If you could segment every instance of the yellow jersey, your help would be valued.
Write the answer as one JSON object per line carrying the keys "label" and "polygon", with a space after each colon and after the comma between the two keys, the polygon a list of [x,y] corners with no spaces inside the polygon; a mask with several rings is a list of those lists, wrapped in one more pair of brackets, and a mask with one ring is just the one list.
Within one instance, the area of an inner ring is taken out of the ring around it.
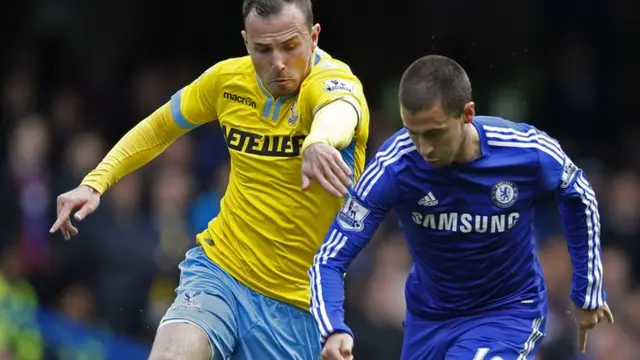
{"label": "yellow jersey", "polygon": [[171,98],[171,109],[174,120],[183,128],[192,128],[204,123],[217,120],[222,128],[230,155],[231,169],[228,187],[222,199],[220,212],[197,237],[197,241],[204,249],[209,258],[246,286],[266,296],[307,309],[310,302],[308,269],[333,220],[344,200],[331,195],[315,183],[306,191],[301,190],[301,147],[310,130],[314,115],[322,106],[338,100],[348,101],[358,110],[359,120],[352,143],[341,151],[345,160],[352,167],[355,181],[363,170],[369,123],[369,112],[361,83],[348,66],[319,49],[314,54],[313,67],[296,95],[277,98],[271,96],[259,79],[248,56],[219,62]]}

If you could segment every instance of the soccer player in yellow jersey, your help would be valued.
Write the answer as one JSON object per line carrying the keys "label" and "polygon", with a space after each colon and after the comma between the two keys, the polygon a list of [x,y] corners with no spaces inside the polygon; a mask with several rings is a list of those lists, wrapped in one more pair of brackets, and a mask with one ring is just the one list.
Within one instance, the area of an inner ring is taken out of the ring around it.
{"label": "soccer player in yellow jersey", "polygon": [[197,246],[187,252],[185,260],[180,264],[181,276],[175,301],[161,322],[151,353],[151,359],[287,359],[316,360],[320,352],[320,334],[309,312],[309,281],[306,272],[333,218],[341,206],[351,184],[359,175],[364,165],[369,116],[361,84],[348,67],[316,47],[321,26],[314,24],[310,0],[243,0],[244,29],[242,33],[249,56],[221,61],[174,95],[171,100],[137,125],[110,151],[96,169],[87,175],[79,187],[58,197],[58,218],[50,231],[61,231],[66,240],[79,232],[70,219],[71,213],[78,222],[95,210],[103,193],[119,179],[153,159],[179,137],[199,125],[216,120],[223,129],[231,157],[231,171],[229,185],[221,202],[221,211],[197,237]]}

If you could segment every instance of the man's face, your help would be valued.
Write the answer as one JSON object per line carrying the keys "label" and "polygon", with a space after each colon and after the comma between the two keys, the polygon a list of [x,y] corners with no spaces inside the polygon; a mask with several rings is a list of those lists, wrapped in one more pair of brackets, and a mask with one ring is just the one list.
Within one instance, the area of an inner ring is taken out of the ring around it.
{"label": "man's face", "polygon": [[455,161],[458,154],[464,141],[464,128],[465,124],[470,122],[475,112],[473,103],[468,103],[465,107],[464,112],[459,116],[450,116],[446,114],[440,104],[414,114],[401,108],[401,115],[403,124],[408,131],[418,151],[425,160],[431,165],[438,168],[449,166]]}
{"label": "man's face", "polygon": [[254,12],[250,13],[245,21],[245,29],[242,33],[247,50],[257,73],[267,90],[275,97],[290,95],[297,93],[302,83],[310,71],[313,53],[316,48],[321,25],[317,24],[309,29],[305,16],[296,5],[286,5],[279,14],[264,18],[260,17]]}

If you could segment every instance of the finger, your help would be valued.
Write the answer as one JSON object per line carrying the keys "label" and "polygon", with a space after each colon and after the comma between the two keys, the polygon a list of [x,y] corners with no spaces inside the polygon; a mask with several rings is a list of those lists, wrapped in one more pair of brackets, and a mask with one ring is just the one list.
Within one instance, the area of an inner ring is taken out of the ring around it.
{"label": "finger", "polygon": [[353,341],[351,337],[349,336],[344,336],[342,339],[340,348],[340,352],[344,360],[345,359],[349,359],[353,358]]}
{"label": "finger", "polygon": [[606,303],[603,309],[605,318],[606,318],[609,323],[613,324],[614,322],[614,318],[612,313],[607,304]]}
{"label": "finger", "polygon": [[335,161],[331,162],[331,166],[334,173],[340,180],[342,184],[349,187],[353,186],[350,169],[346,163],[342,159],[338,157]]}
{"label": "finger", "polygon": [[342,196],[339,190],[334,187],[324,176],[320,170],[316,169],[313,173],[313,178],[328,192],[337,197],[341,197]]}
{"label": "finger", "polygon": [[586,352],[586,348],[587,336],[588,330],[584,328],[580,328],[578,340],[579,351],[583,353]]}
{"label": "finger", "polygon": [[345,162],[343,158],[340,154],[336,152],[334,157],[339,165],[342,171],[349,177],[353,175],[353,171],[351,167]]}
{"label": "finger", "polygon": [[86,216],[90,214],[95,210],[95,206],[91,203],[87,202],[75,213],[74,218],[79,221],[82,221]]}
{"label": "finger", "polygon": [[56,207],[56,212],[59,214],[63,207],[66,202],[66,199],[64,195],[59,195],[56,202],[57,209]]}
{"label": "finger", "polygon": [[591,327],[592,328],[593,328],[601,322],[604,317],[604,314],[602,310],[598,309],[599,310],[596,310],[594,315],[592,318],[592,322],[590,323]]}
{"label": "finger", "polygon": [[78,231],[76,227],[74,227],[70,220],[67,220],[61,227],[60,231],[65,239],[66,240],[70,240],[72,236],[78,235]]}
{"label": "finger", "polygon": [[329,347],[331,348],[325,348],[325,349],[322,354],[322,359],[325,360],[342,360],[342,357],[338,349],[334,347]]}
{"label": "finger", "polygon": [[327,180],[319,170],[314,170],[314,171],[310,173],[308,188],[309,186],[310,188],[311,180],[314,180],[318,182],[318,183],[324,190],[337,197],[341,196],[339,191],[333,187],[331,183]]}
{"label": "finger", "polygon": [[[332,184],[333,188],[339,192],[339,196],[344,196],[348,194],[348,190],[341,180],[336,175],[333,170],[332,166],[333,164],[329,161],[322,161],[322,172],[325,178]],[[339,168],[337,172],[342,172]]]}
{"label": "finger", "polygon": [[79,232],[77,228],[72,224],[70,220],[69,220],[63,225],[63,229],[69,233],[73,236],[77,235]]}
{"label": "finger", "polygon": [[342,340],[341,343],[341,349],[344,353],[344,351],[348,351],[349,354],[351,354],[353,349],[353,340],[351,336],[347,336],[345,335]]}
{"label": "finger", "polygon": [[68,222],[70,214],[74,207],[72,203],[66,202],[62,207],[58,213],[58,215],[57,219],[54,223],[50,230],[50,233],[54,233],[60,229],[67,220]]}
{"label": "finger", "polygon": [[311,182],[309,177],[303,173],[302,176],[302,188],[303,190],[307,190],[309,187]]}

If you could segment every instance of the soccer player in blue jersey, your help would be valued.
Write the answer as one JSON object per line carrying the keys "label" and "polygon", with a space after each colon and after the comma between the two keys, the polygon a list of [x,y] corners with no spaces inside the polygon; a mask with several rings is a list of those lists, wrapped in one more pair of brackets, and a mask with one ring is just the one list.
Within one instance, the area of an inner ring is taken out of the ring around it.
{"label": "soccer player in blue jersey", "polygon": [[426,56],[414,62],[401,78],[399,97],[404,128],[389,138],[371,161],[332,226],[309,271],[312,296],[311,310],[319,326],[324,342],[323,359],[352,359],[353,334],[344,321],[343,298],[343,275],[351,262],[370,239],[387,213],[395,211],[414,261],[405,289],[407,308],[402,356],[403,360],[442,359],[504,360],[532,358],[545,334],[547,305],[545,284],[536,254],[534,223],[534,203],[543,193],[555,192],[574,270],[571,293],[579,326],[579,348],[584,351],[588,331],[605,318],[612,323],[613,317],[606,303],[601,257],[599,217],[595,195],[584,174],[563,151],[557,141],[535,127],[494,117],[476,116],[470,82],[463,68],[453,60],[440,56]]}

